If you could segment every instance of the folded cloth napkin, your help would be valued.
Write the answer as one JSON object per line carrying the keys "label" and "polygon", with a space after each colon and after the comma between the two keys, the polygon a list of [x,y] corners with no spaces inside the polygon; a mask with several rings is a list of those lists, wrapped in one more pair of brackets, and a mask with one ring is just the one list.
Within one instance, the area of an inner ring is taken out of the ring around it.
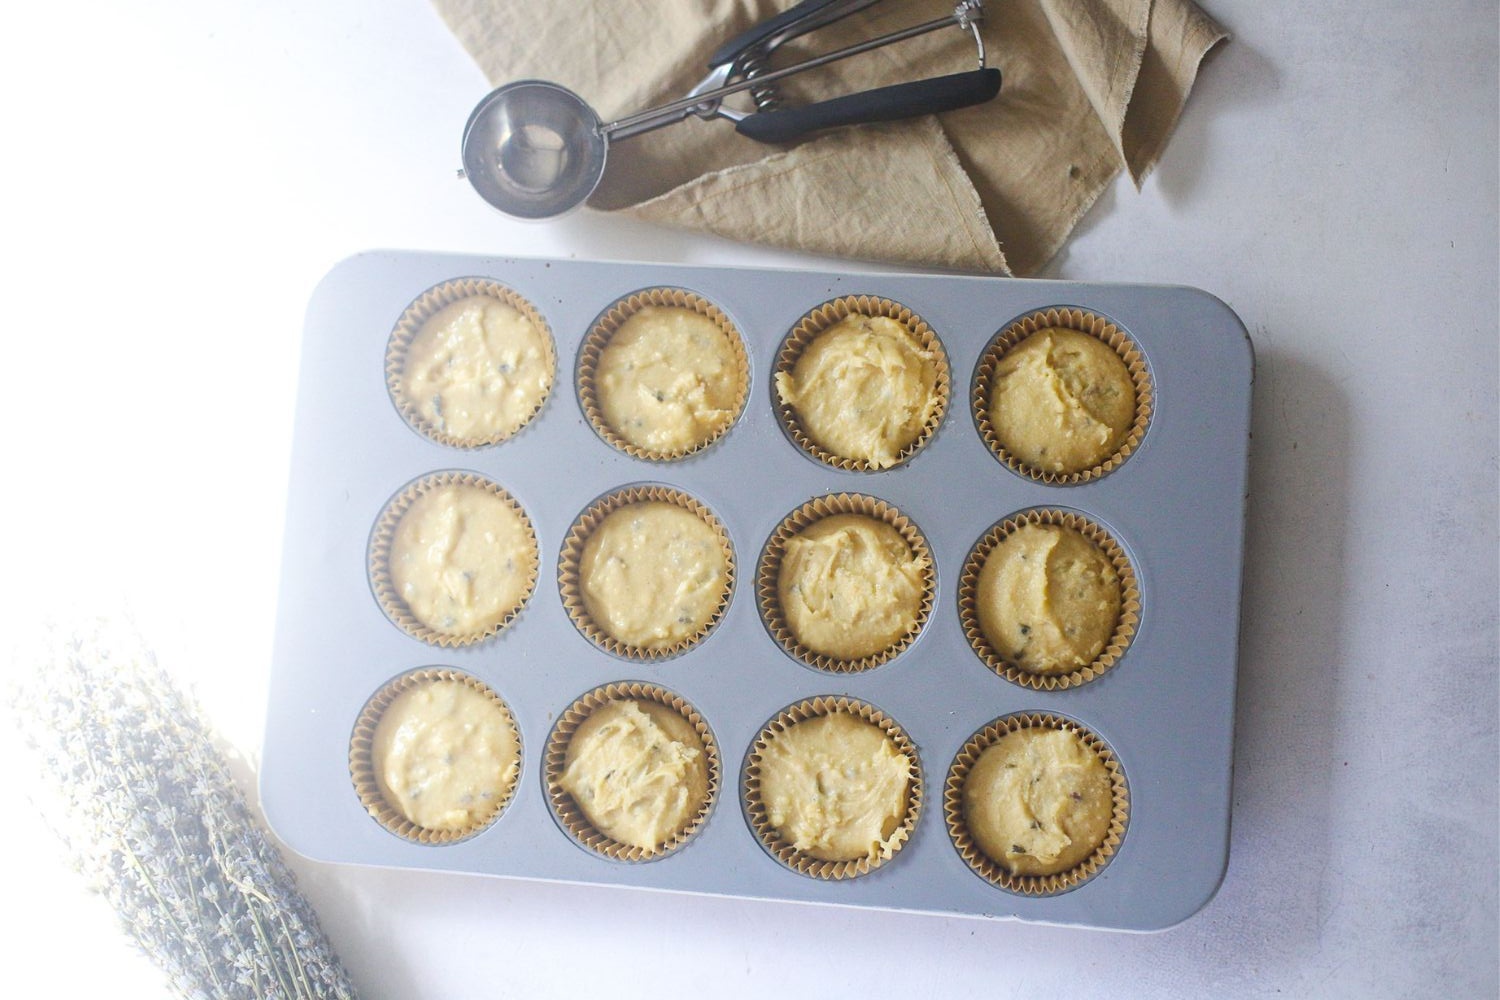
{"label": "folded cloth napkin", "polygon": [[[989,64],[1003,70],[1002,93],[987,104],[912,120],[828,131],[791,146],[767,146],[742,137],[726,121],[694,119],[612,145],[607,172],[588,204],[657,223],[826,255],[957,270],[1034,274],[1058,251],[1076,223],[1123,165],[1138,186],[1159,159],[1205,56],[1227,33],[1189,0],[989,0],[982,29]],[[789,0],[600,0],[588,3],[538,3],[533,0],[433,0],[445,20],[493,84],[526,78],[550,79],[577,92],[607,121],[682,97],[706,74],[706,56],[725,40],[789,5]],[[972,69],[976,52],[972,36],[956,27],[897,43],[783,80],[777,85],[787,104],[810,103],[881,86]],[[952,12],[948,0],[905,0],[880,4],[784,45],[774,55],[776,67]]]}

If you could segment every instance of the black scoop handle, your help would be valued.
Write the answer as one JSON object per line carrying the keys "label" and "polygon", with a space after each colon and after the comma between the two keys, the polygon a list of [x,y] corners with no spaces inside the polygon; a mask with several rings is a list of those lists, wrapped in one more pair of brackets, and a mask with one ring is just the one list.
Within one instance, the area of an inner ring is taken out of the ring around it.
{"label": "black scoop handle", "polygon": [[988,68],[875,89],[810,105],[754,114],[743,119],[735,126],[738,132],[753,140],[769,143],[785,142],[814,131],[847,125],[889,121],[972,106],[993,99],[1001,88],[1001,74],[998,68]]}
{"label": "black scoop handle", "polygon": [[732,62],[744,53],[777,33],[785,27],[811,16],[839,0],[803,0],[798,4],[769,19],[755,25],[721,45],[709,58],[708,65],[711,69]]}

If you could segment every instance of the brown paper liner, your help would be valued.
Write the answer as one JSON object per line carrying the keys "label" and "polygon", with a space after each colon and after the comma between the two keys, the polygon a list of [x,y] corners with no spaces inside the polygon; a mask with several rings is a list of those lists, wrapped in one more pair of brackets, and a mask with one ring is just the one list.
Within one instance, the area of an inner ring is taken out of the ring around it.
{"label": "brown paper liner", "polygon": [[[783,865],[805,876],[822,880],[842,880],[864,875],[888,863],[908,841],[920,817],[925,792],[917,747],[897,722],[870,704],[844,696],[817,696],[790,706],[765,725],[750,748],[744,765],[742,791],[747,821],[764,848]],[[799,851],[772,826],[761,795],[760,762],[765,749],[778,735],[799,722],[840,712],[851,714],[879,726],[910,762],[906,815],[902,822],[882,845],[876,856],[843,861],[823,860]]]}
{"label": "brown paper liner", "polygon": [[[405,632],[423,642],[446,648],[471,645],[494,636],[512,623],[534,593],[539,571],[540,559],[535,530],[524,508],[505,490],[493,481],[475,473],[453,471],[431,474],[409,484],[387,503],[378,520],[371,537],[367,562],[372,588],[379,605],[388,618]],[[395,532],[402,518],[415,500],[426,493],[450,485],[476,486],[498,498],[519,515],[531,538],[531,544],[526,554],[528,582],[520,599],[508,613],[482,631],[459,635],[441,632],[418,620],[396,590],[391,572],[390,558]]]}
{"label": "brown paper liner", "polygon": [[[658,287],[634,293],[614,303],[595,324],[581,346],[577,365],[576,380],[579,401],[592,427],[611,446],[635,458],[650,461],[675,461],[707,449],[728,433],[744,410],[750,378],[749,363],[742,337],[730,319],[715,304],[692,292],[680,288]],[[688,447],[672,450],[659,450],[642,448],[624,439],[607,423],[599,403],[596,373],[600,355],[623,323],[646,306],[673,307],[689,309],[710,319],[722,330],[731,346],[735,359],[738,392],[732,410],[734,414],[708,437]]]}
{"label": "brown paper liner", "polygon": [[[998,675],[1016,684],[1038,690],[1062,690],[1092,681],[1118,663],[1134,636],[1140,618],[1140,592],[1134,568],[1120,545],[1109,533],[1089,519],[1071,511],[1052,509],[1032,509],[1015,514],[992,527],[976,544],[965,561],[960,577],[958,597],[961,626],[971,646],[985,664]],[[1049,674],[1030,671],[1005,659],[995,650],[981,627],[977,606],[978,577],[985,561],[1001,540],[1025,524],[1062,526],[1078,531],[1101,549],[1109,559],[1119,577],[1121,589],[1121,607],[1114,631],[1099,655],[1092,663],[1070,672]]]}
{"label": "brown paper liner", "polygon": [[[1129,811],[1129,795],[1124,773],[1111,748],[1093,733],[1071,720],[1052,714],[1018,713],[996,719],[973,735],[955,756],[945,784],[944,807],[946,823],[951,840],[965,862],[978,874],[993,884],[1014,893],[1030,896],[1056,895],[1075,888],[1094,876],[1114,856],[1125,833]],[[1009,733],[1030,728],[1062,729],[1075,733],[1100,759],[1110,774],[1113,803],[1111,822],[1104,839],[1091,856],[1072,869],[1051,875],[1016,875],[983,852],[969,833],[963,807],[963,788],[970,770],[983,751]]]}
{"label": "brown paper liner", "polygon": [[[982,354],[976,367],[971,393],[973,415],[981,438],[999,460],[1017,473],[1050,485],[1074,485],[1104,476],[1120,466],[1138,447],[1147,430],[1153,406],[1153,385],[1142,354],[1131,339],[1112,322],[1098,315],[1069,307],[1055,307],[1022,317],[1003,329]],[[1073,473],[1058,473],[1031,466],[1012,455],[998,439],[989,416],[992,380],[998,363],[1005,354],[1037,331],[1052,327],[1066,328],[1093,336],[1113,349],[1125,363],[1135,388],[1136,404],[1134,420],[1124,440],[1114,453],[1092,468]]]}
{"label": "brown paper liner", "polygon": [[[545,753],[543,776],[548,799],[559,824],[583,846],[613,860],[629,862],[651,861],[668,856],[683,847],[704,825],[717,799],[721,783],[721,769],[719,749],[709,725],[692,705],[674,693],[657,685],[636,681],[623,681],[603,685],[581,696],[560,716],[549,738]],[[595,827],[572,797],[561,785],[569,742],[581,724],[596,710],[610,703],[625,700],[654,702],[672,709],[684,718],[697,733],[707,760],[707,792],[701,805],[690,820],[663,843],[652,848],[642,848],[614,840]]]}
{"label": "brown paper liner", "polygon": [[[721,521],[707,506],[685,492],[666,486],[642,485],[619,489],[594,502],[576,519],[566,537],[559,557],[558,580],[563,605],[574,624],[582,634],[597,646],[614,655],[634,661],[656,661],[679,655],[705,639],[723,618],[733,593],[736,569],[733,546]],[[583,599],[580,566],[584,545],[589,536],[610,513],[631,504],[652,501],[671,503],[695,514],[711,527],[719,540],[725,560],[727,579],[719,605],[710,617],[696,632],[670,645],[654,648],[634,646],[617,639],[594,620]]]}
{"label": "brown paper liner", "polygon": [[[950,366],[943,344],[924,320],[900,303],[880,297],[851,295],[819,305],[801,318],[783,341],[770,382],[773,406],[787,433],[800,448],[821,462],[847,471],[880,472],[903,465],[925,446],[941,424],[947,409],[951,392]],[[794,407],[783,402],[776,388],[775,374],[790,374],[808,346],[820,333],[849,316],[885,316],[903,324],[922,349],[935,355],[937,369],[934,390],[937,402],[919,434],[898,456],[894,465],[876,468],[870,461],[837,455],[820,446],[808,436]]]}
{"label": "brown paper liner", "polygon": [[[496,281],[477,277],[450,280],[429,289],[407,306],[399,318],[389,338],[385,361],[386,380],[389,394],[398,411],[411,427],[435,442],[452,448],[471,449],[498,444],[512,437],[531,422],[550,398],[556,370],[556,348],[550,327],[533,304],[513,289]],[[548,357],[548,384],[537,406],[516,427],[480,438],[464,438],[449,434],[429,422],[407,397],[401,386],[409,346],[424,322],[442,309],[458,301],[476,296],[486,296],[515,308],[542,334]]]}
{"label": "brown paper liner", "polygon": [[[357,718],[350,743],[349,760],[350,775],[357,795],[369,814],[387,830],[407,840],[426,845],[440,845],[454,843],[474,836],[490,826],[501,816],[512,799],[525,763],[524,749],[519,728],[507,704],[493,689],[473,675],[455,669],[434,667],[413,670],[390,681],[370,698]],[[507,722],[515,732],[520,753],[517,777],[503,796],[496,803],[490,815],[469,827],[458,830],[437,830],[419,826],[408,819],[386,799],[376,778],[372,754],[374,733],[382,715],[397,696],[410,689],[433,681],[458,681],[485,695],[502,711]]]}
{"label": "brown paper liner", "polygon": [[[758,601],[763,621],[773,638],[795,659],[807,666],[828,672],[849,673],[865,671],[889,662],[910,646],[925,626],[933,606],[936,583],[935,561],[924,536],[913,522],[896,508],[883,500],[860,494],[841,493],[814,498],[788,514],[768,540],[762,552],[757,579]],[[779,578],[786,545],[789,540],[823,518],[842,514],[861,514],[892,526],[906,542],[914,556],[925,563],[923,574],[923,596],[915,620],[904,636],[880,652],[855,659],[843,659],[816,652],[803,645],[788,624],[780,602]]]}

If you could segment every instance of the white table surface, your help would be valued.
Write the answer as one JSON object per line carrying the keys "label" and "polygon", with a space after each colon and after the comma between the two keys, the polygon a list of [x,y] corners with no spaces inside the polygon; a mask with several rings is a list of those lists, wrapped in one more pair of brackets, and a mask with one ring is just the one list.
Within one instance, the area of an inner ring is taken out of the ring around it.
{"label": "white table surface", "polygon": [[[643,995],[668,982],[712,996],[1496,996],[1497,988],[1497,230],[1497,5],[1493,2],[1207,2],[1235,39],[1211,56],[1163,163],[1139,194],[1122,180],[1100,198],[1047,277],[1196,284],[1224,298],[1249,326],[1258,355],[1230,866],[1220,894],[1196,917],[1166,933],[1139,935],[296,863],[360,989],[372,998]],[[302,309],[317,279],[342,256],[376,247],[732,265],[846,266],[582,213],[546,226],[513,223],[488,210],[455,175],[459,130],[486,83],[424,0],[78,2],[8,13],[0,69],[8,142],[0,170],[0,227],[7,320],[4,607],[7,635],[28,633],[42,611],[130,611],[169,665],[196,685],[225,736],[253,757],[264,715]],[[0,938],[8,982],[75,996],[159,996],[162,981],[118,936],[105,905],[82,891],[25,805],[14,805],[0,837],[10,868]]]}

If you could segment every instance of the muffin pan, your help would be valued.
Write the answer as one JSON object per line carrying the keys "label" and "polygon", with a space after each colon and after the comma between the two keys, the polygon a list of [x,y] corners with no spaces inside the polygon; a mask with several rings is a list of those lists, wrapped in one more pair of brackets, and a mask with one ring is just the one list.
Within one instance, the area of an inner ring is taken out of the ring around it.
{"label": "muffin pan", "polygon": [[[1163,929],[1191,916],[1212,897],[1226,869],[1252,359],[1245,327],[1221,301],[1193,288],[503,258],[377,251],[338,264],[314,292],[307,314],[261,786],[264,809],[276,833],[293,849],[316,860],[1135,930]],[[956,404],[966,398],[989,344],[1016,320],[1046,309],[1078,308],[1110,320],[1136,344],[1153,388],[1151,419],[1127,458],[1105,474],[1075,485],[1054,485],[1013,472],[984,443],[970,407],[951,404],[932,438],[896,468],[871,473],[825,465],[796,445],[779,418],[770,377],[789,331],[814,307],[847,295],[879,296],[907,307],[933,329],[948,357]],[[1091,878],[1055,895],[1029,895],[994,884],[969,867],[945,822],[942,790],[960,749],[998,719],[1024,713],[1074,721],[1109,747],[1128,792],[1129,814],[1114,854]],[[785,866],[756,837],[745,803],[745,760],[767,719],[816,697],[852,699],[880,711],[910,737],[928,793],[907,841],[888,862],[852,879],[814,879]],[[995,673],[966,638],[959,603],[961,575],[975,545],[1005,519],[1036,509],[1077,513],[1109,532],[1133,567],[1139,603],[1133,636],[1106,673],[1067,688],[1031,689]],[[859,672],[824,671],[794,659],[765,625],[755,577],[766,544],[789,513],[820,496],[857,493],[896,507],[922,535],[935,562],[931,608],[917,636],[888,661]],[[680,848],[646,860],[606,857],[568,834],[549,803],[544,752],[559,715],[600,685],[633,682],[667,690],[699,712],[721,754],[722,780],[712,810]],[[630,486],[678,489],[709,509],[728,533],[737,566],[730,602],[711,632],[676,656],[626,659],[588,640],[568,615],[558,578],[559,558],[576,518],[602,496]],[[350,773],[350,749],[366,702],[395,677],[423,667],[466,672],[503,697],[521,733],[521,775],[505,811],[483,830],[450,844],[424,844],[392,834],[365,809]],[[593,430],[580,404],[575,372],[582,343],[604,311],[626,296],[650,288],[685,288],[720,308],[743,337],[749,360],[749,399],[734,425],[712,446],[677,461],[647,461],[616,450]],[[407,634],[383,612],[368,564],[371,539],[386,504],[424,476],[472,472],[499,485],[524,508],[539,541],[541,566],[531,599],[497,636],[450,649]],[[386,347],[406,307],[444,283],[474,278],[495,280],[532,302],[552,334],[558,366],[548,401],[512,438],[484,448],[453,448],[421,434],[403,419],[386,388]]]}

